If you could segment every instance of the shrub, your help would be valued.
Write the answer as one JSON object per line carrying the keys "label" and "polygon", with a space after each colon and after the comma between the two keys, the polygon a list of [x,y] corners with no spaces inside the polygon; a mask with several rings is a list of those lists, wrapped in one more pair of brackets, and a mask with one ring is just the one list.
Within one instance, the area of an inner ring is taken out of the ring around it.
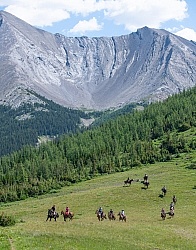
{"label": "shrub", "polygon": [[16,221],[15,220],[12,216],[8,216],[3,213],[0,215],[0,226],[4,226],[3,227],[15,225]]}

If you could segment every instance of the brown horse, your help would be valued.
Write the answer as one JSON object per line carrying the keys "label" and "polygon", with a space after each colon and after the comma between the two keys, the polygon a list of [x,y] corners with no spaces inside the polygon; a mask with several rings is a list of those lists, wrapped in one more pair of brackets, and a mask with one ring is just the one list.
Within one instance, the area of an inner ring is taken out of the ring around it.
{"label": "brown horse", "polygon": [[48,213],[46,221],[48,221],[49,218],[50,222],[52,218],[56,221],[59,216],[59,214],[57,212],[53,213],[55,212],[51,209],[48,209]]}
{"label": "brown horse", "polygon": [[125,223],[127,219],[126,216],[127,215],[122,215],[119,211],[118,215],[119,217],[119,221],[124,221]]}
{"label": "brown horse", "polygon": [[115,213],[112,213],[108,212],[108,218],[111,222],[111,220],[116,220],[116,218],[114,214]]}
{"label": "brown horse", "polygon": [[101,213],[97,210],[96,209],[95,214],[96,214],[99,221],[104,221],[102,220],[107,219],[107,217],[105,213]]}
{"label": "brown horse", "polygon": [[124,185],[131,185],[131,184],[133,181],[133,179],[129,179],[128,177],[128,179],[124,181]]}
{"label": "brown horse", "polygon": [[63,214],[64,220],[65,222],[68,218],[70,222],[73,218],[74,215],[75,214],[71,212],[67,213],[62,210],[61,213],[62,216]]}
{"label": "brown horse", "polygon": [[174,204],[178,203],[177,202],[177,199],[175,195],[174,195],[172,199]]}
{"label": "brown horse", "polygon": [[161,217],[164,221],[166,218],[166,212],[161,212]]}

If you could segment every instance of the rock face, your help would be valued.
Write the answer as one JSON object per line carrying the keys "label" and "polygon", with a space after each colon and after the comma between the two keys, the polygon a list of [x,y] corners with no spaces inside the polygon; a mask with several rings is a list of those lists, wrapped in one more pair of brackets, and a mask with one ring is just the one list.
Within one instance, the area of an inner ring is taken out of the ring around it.
{"label": "rock face", "polygon": [[39,102],[40,100],[29,89],[61,105],[68,107],[94,109],[100,110],[113,107],[117,107],[132,102],[144,100],[152,101],[165,99],[170,95],[191,87],[196,86],[196,44],[193,42],[174,35],[164,30],[151,29],[147,27],[141,28],[137,32],[122,36],[116,37],[101,37],[97,38],[81,37],[71,37],[69,38],[59,34],[54,35],[34,27],[6,12],[0,10],[0,104],[4,103],[8,105],[17,106],[24,102]]}

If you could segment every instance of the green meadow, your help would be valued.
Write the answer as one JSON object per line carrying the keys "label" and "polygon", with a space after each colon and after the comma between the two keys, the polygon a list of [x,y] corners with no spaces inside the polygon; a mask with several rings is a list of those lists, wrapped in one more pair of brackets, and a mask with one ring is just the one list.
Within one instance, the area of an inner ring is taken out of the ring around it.
{"label": "green meadow", "polygon": [[[5,227],[0,227],[0,249],[3,250],[72,250],[121,250],[125,249],[144,250],[171,250],[175,249],[182,250],[196,250],[196,169],[189,167],[191,162],[195,162],[195,154],[186,153],[170,162],[164,163],[158,163],[131,169],[129,171],[106,175],[99,176],[94,179],[68,186],[49,194],[17,202],[0,204],[0,214],[13,215],[17,223],[13,226]],[[98,221],[94,211],[101,205],[106,213],[112,208],[116,215],[123,208],[127,216],[127,222],[106,220],[102,221]],[[75,218],[71,221],[64,222],[62,215],[55,221],[46,221],[47,211],[54,203],[59,214],[68,205],[73,213]],[[169,211],[169,205],[174,194],[177,198],[177,203],[175,206],[175,215],[173,219],[168,217],[163,221],[159,215],[162,207]],[[145,173],[148,173],[150,185],[148,189],[145,189],[141,181]],[[140,179],[140,182],[133,182],[130,186],[124,187],[124,181],[129,177],[135,180]],[[168,191],[165,197],[160,197],[162,185],[166,185]]]}

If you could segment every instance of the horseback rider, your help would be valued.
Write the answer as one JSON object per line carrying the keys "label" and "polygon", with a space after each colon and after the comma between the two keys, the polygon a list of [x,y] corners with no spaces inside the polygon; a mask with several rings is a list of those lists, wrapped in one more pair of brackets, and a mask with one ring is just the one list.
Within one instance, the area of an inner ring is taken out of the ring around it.
{"label": "horseback rider", "polygon": [[161,215],[162,219],[165,219],[166,215],[166,213],[163,207],[161,210]]}
{"label": "horseback rider", "polygon": [[161,209],[161,214],[165,215],[164,214],[166,213],[164,208]]}
{"label": "horseback rider", "polygon": [[54,216],[56,213],[56,208],[54,204],[51,209],[51,210]]}
{"label": "horseback rider", "polygon": [[143,178],[145,183],[146,182],[148,181],[148,175],[146,173]]}
{"label": "horseback rider", "polygon": [[109,213],[112,218],[114,217],[114,214],[113,209],[110,209]]}
{"label": "horseback rider", "polygon": [[177,202],[177,199],[175,195],[174,194],[172,199],[174,204]]}
{"label": "horseback rider", "polygon": [[125,211],[123,210],[122,209],[120,214],[124,219],[125,215]]}
{"label": "horseback rider", "polygon": [[70,211],[69,207],[67,206],[65,210],[65,212],[68,216],[70,212]]}
{"label": "horseback rider", "polygon": [[174,210],[174,202],[171,202],[170,205],[170,210]]}
{"label": "horseback rider", "polygon": [[170,204],[170,215],[174,215],[174,206],[171,206]]}
{"label": "horseback rider", "polygon": [[167,191],[166,186],[164,186],[162,187],[162,191],[165,195]]}
{"label": "horseback rider", "polygon": [[101,214],[101,219],[103,216],[103,211],[102,207],[99,207],[98,212],[99,213]]}

